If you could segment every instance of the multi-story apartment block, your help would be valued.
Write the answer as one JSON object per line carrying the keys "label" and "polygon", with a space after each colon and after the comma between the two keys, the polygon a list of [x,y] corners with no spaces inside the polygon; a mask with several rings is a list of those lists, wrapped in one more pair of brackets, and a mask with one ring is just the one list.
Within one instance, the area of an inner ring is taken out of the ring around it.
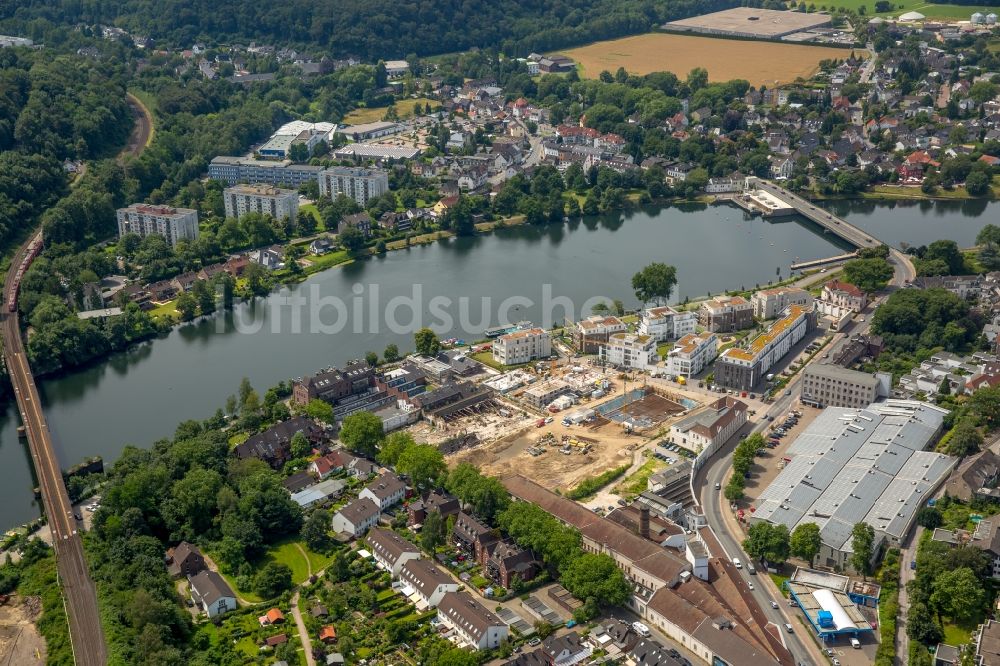
{"label": "multi-story apartment block", "polygon": [[805,289],[787,288],[781,288],[767,289],[755,292],[751,298],[753,314],[757,319],[766,320],[772,319],[778,316],[791,305],[811,306],[813,300],[811,295]]}
{"label": "multi-story apartment block", "polygon": [[750,302],[740,296],[718,296],[704,302],[699,311],[699,323],[712,332],[730,332],[753,327],[753,308]]}
{"label": "multi-story apartment block", "polygon": [[527,363],[533,360],[547,357],[551,355],[551,340],[547,332],[540,328],[532,328],[517,331],[503,335],[494,340],[492,348],[493,358],[496,362],[506,365],[513,365]]}
{"label": "multi-story apartment block", "polygon": [[681,338],[668,353],[667,364],[668,372],[673,375],[688,377],[699,374],[710,363],[718,356],[718,337],[709,330],[699,334],[691,333]]}
{"label": "multi-story apartment block", "polygon": [[618,317],[594,315],[576,323],[572,331],[574,344],[581,353],[590,354],[599,353],[602,346],[607,343],[610,335],[614,333],[627,332],[627,326]]}
{"label": "multi-story apartment block", "polygon": [[263,185],[238,185],[224,189],[223,194],[226,217],[239,218],[249,213],[258,213],[269,216],[275,219],[295,219],[297,215],[299,198],[296,190],[281,189]]}
{"label": "multi-story apartment block", "polygon": [[367,206],[369,201],[389,191],[388,173],[384,170],[353,167],[332,167],[319,172],[319,190],[321,195],[334,199],[342,193],[362,206]]}
{"label": "multi-story apartment block", "polygon": [[865,308],[868,302],[866,294],[854,285],[836,280],[832,280],[824,285],[820,298],[817,302],[817,309],[820,313],[838,319],[850,313],[859,313]]}
{"label": "multi-story apartment block", "polygon": [[815,324],[815,315],[812,309],[796,305],[792,305],[784,316],[773,323],[768,330],[754,338],[746,347],[732,348],[725,351],[716,361],[714,373],[715,381],[718,385],[741,390],[750,390],[759,383],[771,367],[787,353],[793,345],[800,341]]}
{"label": "multi-story apartment block", "polygon": [[857,408],[864,408],[876,401],[879,396],[887,396],[891,385],[891,375],[885,374],[881,376],[854,370],[831,364],[810,364],[803,372],[801,390],[802,398],[823,406]]}
{"label": "multi-story apartment block", "polygon": [[136,234],[144,238],[151,235],[160,235],[173,247],[181,240],[196,240],[199,233],[197,210],[142,204],[134,204],[117,210],[118,235]]}
{"label": "multi-story apartment block", "polygon": [[678,339],[695,332],[697,324],[697,314],[693,312],[680,312],[668,306],[647,308],[641,313],[638,329],[639,334],[651,336],[657,343],[673,339]]}
{"label": "multi-story apartment block", "polygon": [[656,342],[651,336],[624,332],[610,334],[607,344],[601,347],[600,355],[603,361],[614,366],[635,369],[644,370],[655,365],[658,358],[656,351]]}
{"label": "multi-story apartment block", "polygon": [[211,161],[208,172],[211,179],[225,182],[230,186],[238,183],[255,184],[263,184],[296,188],[307,182],[318,180],[319,174],[323,169],[319,166],[293,164],[289,161],[270,161],[239,157],[217,156]]}

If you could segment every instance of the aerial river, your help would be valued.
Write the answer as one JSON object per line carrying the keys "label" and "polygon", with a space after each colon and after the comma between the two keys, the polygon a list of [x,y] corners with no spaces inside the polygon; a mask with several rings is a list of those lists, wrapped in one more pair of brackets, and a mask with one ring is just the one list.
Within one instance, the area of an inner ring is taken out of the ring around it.
{"label": "aerial river", "polygon": [[[511,227],[473,238],[452,239],[390,253],[314,275],[305,282],[221,314],[181,326],[166,336],[66,375],[38,382],[57,452],[66,468],[90,455],[102,455],[110,465],[127,443],[146,447],[159,438],[171,436],[180,420],[205,418],[221,407],[245,375],[261,393],[282,379],[290,379],[376,351],[394,342],[403,352],[412,348],[412,331],[428,324],[444,338],[478,339],[488,327],[527,319],[548,326],[588,314],[595,298],[621,299],[628,308],[638,306],[630,285],[632,275],[652,260],[676,265],[679,281],[674,298],[681,301],[740,287],[751,288],[788,275],[789,263],[843,253],[844,245],[798,217],[772,222],[749,218],[733,207],[650,208],[586,218],[552,228]],[[983,224],[1000,218],[1000,202],[915,202],[881,203],[850,201],[823,204],[891,245],[922,245],[944,237],[970,247]],[[7,529],[39,515],[32,497],[33,481],[26,450],[16,435],[17,417],[11,401],[0,406],[0,527]]]}

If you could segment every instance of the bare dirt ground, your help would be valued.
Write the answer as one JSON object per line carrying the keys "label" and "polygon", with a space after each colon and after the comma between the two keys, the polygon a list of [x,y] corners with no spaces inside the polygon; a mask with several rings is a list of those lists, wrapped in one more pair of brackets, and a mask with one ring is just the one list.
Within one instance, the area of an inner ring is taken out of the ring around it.
{"label": "bare dirt ground", "polygon": [[6,604],[0,607],[0,666],[16,666],[38,664],[44,664],[46,660],[46,646],[44,640],[33,623],[41,611],[41,603],[37,597],[26,597],[12,596]]}
{"label": "bare dirt ground", "polygon": [[[609,423],[597,429],[579,426],[563,426],[558,419],[542,428],[537,428],[532,425],[499,440],[455,454],[448,463],[470,462],[480,467],[484,474],[505,475],[515,471],[547,487],[565,490],[574,486],[587,477],[598,475],[607,470],[633,461],[633,450],[647,444],[650,440],[640,435],[626,435],[619,424]],[[561,439],[563,434],[595,441],[589,453],[583,454],[576,449],[568,455],[560,453]],[[547,434],[552,437],[544,447],[544,453],[533,457],[526,449],[540,445]]]}

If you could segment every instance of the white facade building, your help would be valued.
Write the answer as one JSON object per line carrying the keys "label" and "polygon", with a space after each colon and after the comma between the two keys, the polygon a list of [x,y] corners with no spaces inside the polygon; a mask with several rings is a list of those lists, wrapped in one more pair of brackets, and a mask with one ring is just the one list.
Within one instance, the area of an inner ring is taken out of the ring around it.
{"label": "white facade building", "polygon": [[718,356],[718,339],[716,335],[708,330],[700,334],[691,333],[678,340],[668,354],[667,365],[668,373],[674,375],[688,377],[699,374],[710,363]]}
{"label": "white facade building", "polygon": [[811,295],[806,290],[795,288],[774,288],[755,292],[751,298],[754,317],[763,320],[776,318],[791,305],[811,306],[813,300]]}
{"label": "white facade building", "polygon": [[680,338],[695,332],[697,324],[697,312],[680,312],[668,306],[646,308],[641,314],[638,329],[639,334],[651,336],[657,342],[663,342],[668,340]]}
{"label": "white facade building", "polygon": [[238,185],[224,189],[223,194],[226,218],[240,218],[249,213],[257,213],[269,216],[277,220],[282,219],[294,220],[298,212],[298,194],[297,190],[282,189],[261,185]]}
{"label": "white facade building", "polygon": [[181,240],[195,241],[199,234],[197,210],[142,204],[134,204],[117,210],[118,233],[120,237],[128,233],[136,234],[143,238],[152,235],[158,235],[163,237],[172,248]]}
{"label": "white facade building", "polygon": [[380,169],[369,169],[357,167],[332,167],[319,172],[319,187],[320,195],[333,199],[342,194],[355,201],[364,208],[369,201],[389,191],[388,173]]}
{"label": "white facade building", "polygon": [[509,636],[509,628],[505,623],[479,603],[468,592],[450,592],[445,594],[438,605],[438,619],[453,631],[461,644],[468,645],[477,650],[495,649]]}
{"label": "white facade building", "polygon": [[830,316],[835,319],[839,319],[848,314],[861,312],[866,306],[868,302],[866,294],[854,285],[834,280],[825,284],[821,293],[821,297],[816,303],[817,310],[822,314]]}
{"label": "white facade building", "polygon": [[601,349],[600,355],[605,362],[615,366],[643,370],[647,369],[655,365],[658,358],[656,351],[656,342],[651,336],[631,333],[615,333],[610,335],[608,341]]}
{"label": "white facade building", "polygon": [[492,351],[494,361],[506,365],[513,365],[527,363],[538,358],[546,358],[551,355],[551,340],[547,332],[540,328],[531,328],[533,329],[520,330],[500,336],[493,342]]}

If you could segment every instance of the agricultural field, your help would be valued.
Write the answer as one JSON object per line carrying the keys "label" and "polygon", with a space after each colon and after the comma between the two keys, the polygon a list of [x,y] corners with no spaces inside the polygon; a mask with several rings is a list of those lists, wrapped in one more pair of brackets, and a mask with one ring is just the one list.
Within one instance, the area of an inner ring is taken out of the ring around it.
{"label": "agricultural field", "polygon": [[682,78],[695,67],[705,67],[711,81],[724,81],[732,79],[744,79],[756,86],[790,82],[799,77],[807,78],[816,72],[821,60],[849,57],[851,50],[839,48],[757,41],[741,41],[699,36],[656,33],[599,42],[562,52],[580,65],[582,77],[597,78],[602,70],[614,71],[623,66],[628,72],[642,75],[656,71],[670,71]]}
{"label": "agricultural field", "polygon": [[924,0],[891,0],[893,7],[891,11],[877,14],[874,10],[875,0],[834,0],[827,5],[830,9],[839,7],[858,11],[860,7],[864,7],[866,14],[870,16],[876,15],[890,17],[894,17],[909,11],[916,11],[932,19],[969,20],[971,14],[978,11],[983,13],[996,12],[996,7],[990,8],[984,5],[960,5],[928,3]]}
{"label": "agricultural field", "polygon": [[[376,107],[372,108],[359,108],[352,111],[345,116],[342,122],[346,124],[360,124],[380,121],[384,119],[388,107]],[[421,98],[410,98],[398,100],[395,104],[397,114],[400,119],[404,119],[412,116],[414,108],[418,103],[425,109],[429,103],[435,106],[441,105],[437,102],[430,99],[421,97]]]}

